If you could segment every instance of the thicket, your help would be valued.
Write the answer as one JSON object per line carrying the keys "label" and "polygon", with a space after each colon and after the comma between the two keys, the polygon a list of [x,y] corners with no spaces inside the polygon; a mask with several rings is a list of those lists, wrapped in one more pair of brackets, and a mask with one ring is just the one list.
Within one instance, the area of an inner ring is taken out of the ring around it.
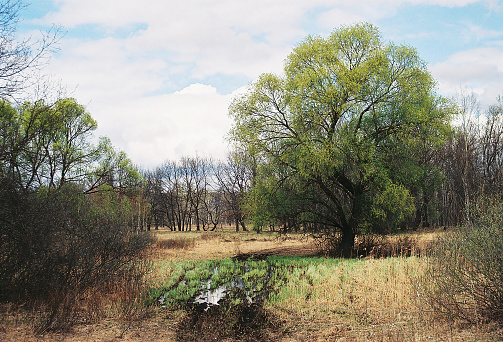
{"label": "thicket", "polygon": [[[113,198],[113,194],[101,194],[92,198],[83,194],[82,189],[73,184],[67,184],[58,189],[41,189],[30,193],[16,190],[8,180],[3,179],[1,183],[0,210],[0,300],[10,301],[44,309],[47,315],[42,324],[43,329],[57,327],[71,323],[75,310],[81,306],[85,299],[91,299],[93,303],[99,302],[98,298],[114,289],[116,284],[125,280],[140,279],[145,271],[142,259],[142,252],[149,243],[149,237],[131,232],[127,227],[127,214]],[[104,206],[96,197],[107,197],[108,206]]]}
{"label": "thicket", "polygon": [[485,322],[490,320],[503,322],[503,203],[498,199],[484,197],[472,206],[471,220],[463,226],[454,229],[441,238],[437,246],[433,250],[427,271],[421,283],[420,292],[435,311],[452,319],[460,319],[473,323]]}
{"label": "thicket", "polygon": [[[0,135],[0,302],[18,303],[42,313],[40,329],[63,327],[74,320],[77,309],[87,308],[91,316],[100,310],[100,300],[103,294],[119,290],[129,301],[138,293],[146,268],[141,256],[150,241],[149,237],[139,233],[142,211],[146,206],[141,201],[140,189],[141,177],[124,153],[115,151],[108,139],[103,138],[95,145],[93,134],[98,125],[84,107],[71,98],[59,98],[53,103],[44,92],[52,87],[37,83],[36,75],[51,53],[59,37],[59,30],[55,28],[44,34],[38,43],[30,39],[18,41],[16,33],[20,10],[26,5],[22,0],[6,0],[0,2]],[[29,94],[30,90],[45,94],[32,103],[17,96]]]}

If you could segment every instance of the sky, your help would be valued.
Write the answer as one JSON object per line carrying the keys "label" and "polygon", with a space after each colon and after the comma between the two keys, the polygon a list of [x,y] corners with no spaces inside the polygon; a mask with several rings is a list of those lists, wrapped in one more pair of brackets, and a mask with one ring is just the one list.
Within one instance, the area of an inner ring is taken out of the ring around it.
{"label": "sky", "polygon": [[415,47],[438,83],[438,94],[450,97],[462,92],[476,94],[483,108],[495,103],[498,95],[503,95],[503,1],[486,0],[184,0],[33,0],[20,14],[19,37],[35,37],[53,25],[60,26],[63,34],[58,43],[58,49],[43,71],[66,89],[66,95],[75,98],[98,122],[97,136],[108,136],[116,148],[125,151],[134,164],[147,168],[159,167],[164,161],[196,156],[224,159],[229,149],[226,137],[232,125],[228,112],[229,103],[262,73],[271,72],[281,74],[285,57],[308,35],[328,36],[336,28],[367,21],[379,27],[383,40]]}

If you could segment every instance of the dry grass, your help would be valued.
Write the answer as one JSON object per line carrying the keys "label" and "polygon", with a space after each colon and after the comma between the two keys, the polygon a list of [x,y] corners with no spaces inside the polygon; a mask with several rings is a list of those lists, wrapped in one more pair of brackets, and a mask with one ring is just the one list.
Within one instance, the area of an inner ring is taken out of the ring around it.
{"label": "dry grass", "polygon": [[14,308],[4,305],[0,307],[0,312],[2,319],[0,322],[0,341],[11,342],[70,341],[141,341],[175,341],[175,330],[177,322],[183,317],[180,313],[167,313],[157,309],[150,310],[150,313],[141,320],[137,321],[132,324],[125,323],[116,317],[105,317],[96,322],[83,322],[74,326],[69,331],[49,332],[42,335],[38,335],[34,334],[33,325],[37,318],[36,314],[28,313],[18,308]]}
{"label": "dry grass", "polygon": [[158,239],[155,244],[154,249],[158,250],[177,249],[190,249],[194,247],[195,245],[195,239],[179,238],[175,238],[173,239]]}
{"label": "dry grass", "polygon": [[[266,308],[281,326],[264,334],[272,341],[492,341],[503,340],[502,329],[491,325],[469,326],[444,320],[430,312],[422,303],[413,280],[424,272],[426,262],[423,257],[396,258],[365,258],[350,260],[341,260],[314,258],[312,263],[306,255],[311,255],[316,251],[312,240],[295,235],[279,237],[275,234],[225,231],[209,232],[172,232],[160,230],[155,233],[159,242],[149,255],[156,266],[151,279],[161,281],[171,270],[163,266],[163,260],[168,260],[172,263],[194,260],[219,259],[245,253],[294,256],[287,282],[274,297],[270,298]],[[188,317],[186,312],[152,308],[145,310],[139,307],[133,289],[131,293],[124,295],[133,297],[132,304],[111,305],[103,318],[95,322],[82,322],[66,333],[49,333],[43,336],[33,335],[33,325],[37,318],[35,314],[7,305],[1,306],[0,341],[145,341],[177,341],[176,329]],[[420,233],[412,233],[419,250],[427,250],[442,231],[429,231]],[[292,264],[300,262],[299,267]]]}
{"label": "dry grass", "polygon": [[415,277],[423,272],[426,262],[418,257],[402,258],[347,260],[339,264],[323,263],[301,268],[293,274],[289,281],[271,302],[269,309],[285,322],[284,328],[287,332],[281,341],[429,341],[486,341],[497,340],[498,332],[491,326],[467,327],[457,323],[438,319],[434,314],[427,311],[418,297],[412,282]]}
{"label": "dry grass", "polygon": [[[168,230],[161,230],[153,232],[157,240],[157,245],[165,245],[169,244],[178,245],[188,245],[194,243],[188,248],[156,248],[152,251],[151,256],[152,260],[156,261],[169,260],[173,261],[180,260],[195,260],[218,259],[235,256],[239,254],[258,253],[265,251],[274,252],[275,250],[288,253],[288,249],[292,253],[306,253],[311,254],[316,253],[316,248],[312,239],[301,235],[278,235],[274,233],[233,232],[229,226],[227,229],[214,232],[172,232]],[[175,243],[171,241],[180,241]],[[169,241],[169,243],[163,241]]]}

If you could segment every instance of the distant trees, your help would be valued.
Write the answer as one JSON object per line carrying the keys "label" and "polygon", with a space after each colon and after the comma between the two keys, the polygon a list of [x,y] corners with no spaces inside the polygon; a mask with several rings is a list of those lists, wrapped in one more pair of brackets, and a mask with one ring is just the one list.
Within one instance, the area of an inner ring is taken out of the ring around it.
{"label": "distant trees", "polygon": [[227,161],[218,164],[216,170],[215,175],[219,189],[222,195],[226,210],[227,218],[228,222],[234,222],[236,231],[241,227],[243,231],[247,230],[245,223],[245,213],[244,206],[246,198],[252,187],[253,177],[253,166],[249,164],[249,160],[246,160],[246,154],[240,152],[236,152],[228,156]]}
{"label": "distant trees", "polygon": [[149,202],[152,209],[152,217],[155,227],[166,226],[173,230],[191,230],[193,226],[198,230],[213,230],[223,222],[235,224],[237,230],[246,230],[244,200],[251,186],[251,175],[248,168],[236,158],[230,156],[226,162],[216,162],[201,157],[183,158],[179,161],[169,161],[154,170],[145,173],[145,178]]}
{"label": "distant trees", "polygon": [[435,161],[442,172],[443,179],[435,188],[434,196],[438,207],[439,214],[437,219],[431,222],[436,225],[457,225],[470,222],[472,215],[472,208],[481,200],[485,201],[488,197],[499,200],[503,200],[502,194],[503,188],[502,176],[503,172],[503,102],[500,96],[486,111],[481,111],[474,93],[469,95],[463,95],[457,99],[457,113],[453,124],[452,133],[443,146]]}

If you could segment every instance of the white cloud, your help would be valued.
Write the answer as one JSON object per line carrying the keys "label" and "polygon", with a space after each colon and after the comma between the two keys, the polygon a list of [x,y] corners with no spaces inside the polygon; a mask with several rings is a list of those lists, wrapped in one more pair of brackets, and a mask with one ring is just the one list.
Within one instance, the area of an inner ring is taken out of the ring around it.
{"label": "white cloud", "polygon": [[495,47],[482,47],[465,51],[459,52],[451,56],[445,61],[436,64],[431,67],[432,74],[439,82],[439,89],[443,94],[454,95],[460,87],[470,89],[479,95],[482,103],[486,105],[494,103],[496,96],[503,94],[503,49]]}
{"label": "white cloud", "polygon": [[320,14],[318,18],[318,24],[327,29],[331,29],[343,25],[348,25],[368,20],[369,19],[360,14],[349,10],[338,8],[334,8]]}
{"label": "white cloud", "polygon": [[84,96],[84,101],[106,99],[112,101],[117,101],[126,96],[137,96],[155,91],[164,84],[164,79],[161,71],[166,68],[166,62],[158,57],[146,57],[139,55],[132,56],[127,50],[127,46],[124,41],[112,38],[105,38],[100,40],[84,42],[76,39],[65,39],[61,46],[62,53],[54,56],[46,71],[61,77],[67,84],[78,87],[80,96]]}
{"label": "white cloud", "polygon": [[149,167],[158,165],[167,159],[176,160],[183,156],[206,155],[216,158],[223,158],[227,151],[227,143],[224,138],[231,126],[231,120],[228,116],[227,109],[233,95],[221,95],[217,93],[216,89],[208,85],[198,84],[193,84],[182,90],[171,94],[146,97],[138,99],[128,100],[109,106],[95,106],[91,103],[88,108],[92,115],[99,118],[99,133],[105,132],[119,149],[125,150],[134,162]]}
{"label": "white cloud", "polygon": [[84,1],[78,0],[53,0],[59,11],[49,13],[40,19],[34,20],[35,23],[56,23],[68,28],[72,28],[84,24],[101,24],[107,27],[118,27],[137,22],[143,18],[141,13],[145,13],[148,9],[145,2],[128,0],[88,0]]}
{"label": "white cloud", "polygon": [[499,0],[402,0],[398,0],[396,1],[390,0],[397,3],[410,3],[416,5],[434,5],[446,7],[463,7],[472,4],[480,3],[484,4],[488,8],[494,10],[499,10]]}
{"label": "white cloud", "polygon": [[467,29],[465,35],[473,39],[482,40],[482,39],[493,38],[499,38],[503,36],[503,31],[499,30],[486,29],[480,26],[481,25],[477,25],[470,23],[467,24]]}
{"label": "white cloud", "polygon": [[[294,46],[309,33],[326,34],[341,25],[364,21],[376,22],[396,15],[404,4],[428,4],[453,7],[478,2],[497,8],[495,1],[457,0],[375,0],[349,2],[345,0],[245,0],[241,1],[229,0],[151,0],[142,2],[135,0],[53,0],[58,10],[32,23],[61,24],[71,33],[61,41],[61,52],[54,57],[47,71],[62,79],[69,89],[76,88],[74,96],[85,105],[99,124],[99,134],[109,136],[117,147],[126,151],[134,162],[147,166],[153,166],[167,159],[176,159],[183,155],[206,154],[222,158],[226,152],[226,144],[223,139],[231,124],[226,110],[234,94],[225,95],[209,83],[208,78],[229,76],[251,81],[263,72],[281,72],[283,61]],[[432,73],[440,81],[441,91],[450,92],[464,85],[479,90],[488,98],[502,92],[502,49],[494,47],[467,51],[451,56],[447,61],[432,66]],[[497,37],[499,32],[473,25],[469,28],[475,36],[480,38]],[[91,30],[89,37],[81,38],[72,35],[72,29],[79,31],[81,37],[86,35],[83,29]]]}

